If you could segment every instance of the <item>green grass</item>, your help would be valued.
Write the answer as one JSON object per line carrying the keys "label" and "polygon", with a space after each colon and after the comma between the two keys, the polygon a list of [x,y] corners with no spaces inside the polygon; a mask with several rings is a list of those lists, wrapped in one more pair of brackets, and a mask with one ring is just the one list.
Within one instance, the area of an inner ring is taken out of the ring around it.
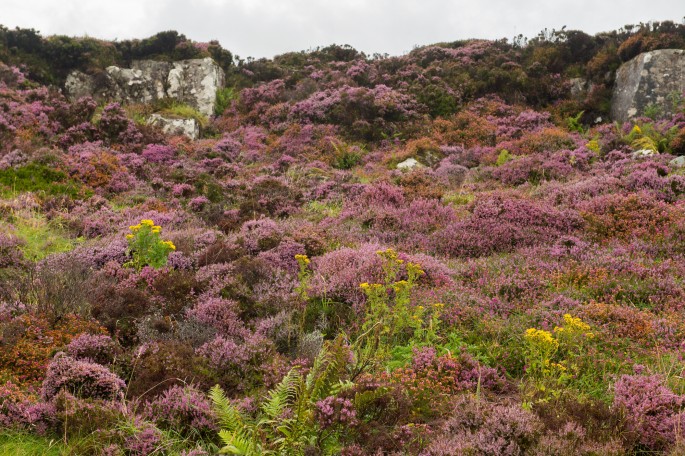
{"label": "green grass", "polygon": [[192,118],[196,120],[202,127],[206,127],[208,124],[208,119],[194,108],[186,104],[184,104],[175,102],[170,104],[161,110],[160,113],[167,116],[185,118]]}
{"label": "green grass", "polygon": [[326,218],[332,218],[337,217],[341,213],[342,209],[342,202],[330,202],[326,203],[318,201],[310,201],[306,206],[307,211],[315,221],[320,221]]}
{"label": "green grass", "polygon": [[0,456],[58,456],[65,455],[70,453],[66,447],[59,441],[27,434],[4,431],[0,433]]}
{"label": "green grass", "polygon": [[215,115],[218,116],[222,115],[224,111],[228,108],[233,100],[236,99],[236,90],[232,87],[226,87],[218,90],[216,96],[215,111]]}
{"label": "green grass", "polygon": [[15,213],[12,219],[12,224],[8,226],[0,225],[5,230],[21,239],[25,243],[20,247],[26,259],[32,261],[38,261],[52,254],[66,252],[71,250],[83,239],[70,237],[64,228],[60,226],[57,222],[48,220],[41,214],[35,212],[27,211],[28,212]]}
{"label": "green grass", "polygon": [[4,170],[0,170],[0,194],[7,196],[22,192],[28,192],[43,193],[49,195],[67,195],[75,199],[86,196],[90,192],[84,191],[83,187],[76,182],[68,178],[66,174],[48,166],[36,163],[32,163],[19,168],[9,168]]}

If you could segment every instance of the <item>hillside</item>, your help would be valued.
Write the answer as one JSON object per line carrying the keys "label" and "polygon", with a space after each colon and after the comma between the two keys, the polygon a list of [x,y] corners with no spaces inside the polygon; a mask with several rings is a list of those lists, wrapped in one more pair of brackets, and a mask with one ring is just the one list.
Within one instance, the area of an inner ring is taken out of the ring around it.
{"label": "hillside", "polygon": [[202,455],[224,452],[251,455],[584,455],[683,454],[685,417],[685,64],[685,24],[648,23],[591,36],[580,31],[546,31],[532,39],[459,41],[418,47],[404,56],[366,55],[348,46],[335,45],[263,59],[240,59],[217,42],[199,43],[171,30],[146,39],[109,42],[92,38],[44,37],[34,30],[0,28],[0,454]]}

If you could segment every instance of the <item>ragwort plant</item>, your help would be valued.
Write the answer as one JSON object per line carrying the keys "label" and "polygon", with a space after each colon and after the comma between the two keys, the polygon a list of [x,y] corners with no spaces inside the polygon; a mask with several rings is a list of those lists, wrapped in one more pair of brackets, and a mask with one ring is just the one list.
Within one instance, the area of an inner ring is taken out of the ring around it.
{"label": "ragwort plant", "polygon": [[587,355],[586,348],[588,344],[594,337],[591,327],[580,319],[567,313],[563,317],[564,321],[562,326],[556,326],[552,332],[540,329],[530,328],[524,334],[525,346],[526,374],[533,383],[536,397],[541,395],[543,401],[553,398],[559,398],[566,388],[582,382],[587,370]]}
{"label": "ragwort plant", "polygon": [[129,227],[131,233],[127,234],[128,246],[127,253],[131,256],[131,260],[125,263],[125,266],[135,268],[138,272],[145,266],[150,266],[154,268],[161,268],[167,264],[169,254],[177,249],[169,239],[165,241],[161,239],[161,227],[154,224],[153,220],[145,219],[138,224]]}

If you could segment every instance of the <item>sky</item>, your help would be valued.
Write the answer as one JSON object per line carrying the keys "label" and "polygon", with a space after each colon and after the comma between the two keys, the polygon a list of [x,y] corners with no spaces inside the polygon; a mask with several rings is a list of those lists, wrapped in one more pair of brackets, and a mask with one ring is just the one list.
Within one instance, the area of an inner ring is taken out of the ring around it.
{"label": "sky", "polygon": [[144,38],[164,30],[176,30],[194,41],[218,40],[224,47],[240,57],[269,57],[286,52],[305,50],[332,44],[348,44],[369,54],[375,53],[401,55],[420,45],[471,38],[510,39],[520,34],[531,38],[545,28],[580,30],[592,34],[652,20],[682,22],[685,15],[685,2],[681,0],[540,0],[212,0],[2,0],[0,10],[0,24],[9,27],[33,28],[45,35],[57,34],[112,39]]}

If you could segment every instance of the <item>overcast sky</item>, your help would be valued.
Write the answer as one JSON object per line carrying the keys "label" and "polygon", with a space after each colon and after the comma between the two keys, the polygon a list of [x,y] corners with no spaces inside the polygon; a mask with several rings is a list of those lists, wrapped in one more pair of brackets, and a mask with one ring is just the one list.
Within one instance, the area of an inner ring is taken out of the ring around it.
{"label": "overcast sky", "polygon": [[655,20],[670,20],[681,22],[685,13],[685,0],[412,0],[40,0],[0,0],[0,24],[10,27],[35,28],[45,35],[58,34],[114,39],[143,38],[164,30],[176,30],[196,41],[219,40],[223,46],[241,57],[270,57],[284,52],[304,50],[334,43],[351,45],[370,54],[376,52],[397,55],[410,51],[414,46],[470,38],[511,38],[519,34],[532,37],[544,28],[579,29],[591,34],[616,29],[624,25]]}

